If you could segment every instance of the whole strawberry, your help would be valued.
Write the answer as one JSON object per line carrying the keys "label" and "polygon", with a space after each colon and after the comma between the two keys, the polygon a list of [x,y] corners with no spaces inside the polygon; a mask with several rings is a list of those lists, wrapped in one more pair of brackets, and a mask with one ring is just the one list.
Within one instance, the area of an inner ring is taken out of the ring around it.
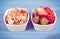
{"label": "whole strawberry", "polygon": [[47,17],[49,21],[49,25],[50,24],[54,23],[55,19],[55,16],[49,15]]}
{"label": "whole strawberry", "polygon": [[48,14],[49,15],[54,15],[53,9],[52,11],[49,7],[46,7],[44,8],[45,10]]}
{"label": "whole strawberry", "polygon": [[8,18],[5,18],[5,21],[8,25]]}
{"label": "whole strawberry", "polygon": [[41,16],[40,19],[40,24],[43,25],[47,25],[49,21],[46,16]]}
{"label": "whole strawberry", "polygon": [[37,15],[39,16],[44,15],[48,15],[48,14],[45,10],[44,8],[40,7],[36,9]]}
{"label": "whole strawberry", "polygon": [[35,16],[32,18],[34,23],[38,24],[39,22],[39,16]]}

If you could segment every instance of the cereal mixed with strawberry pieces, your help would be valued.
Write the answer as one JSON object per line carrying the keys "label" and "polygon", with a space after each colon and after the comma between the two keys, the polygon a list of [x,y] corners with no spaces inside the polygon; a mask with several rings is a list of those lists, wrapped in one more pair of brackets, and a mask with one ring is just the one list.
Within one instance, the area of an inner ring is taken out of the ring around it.
{"label": "cereal mixed with strawberry pieces", "polygon": [[14,24],[18,25],[19,24],[23,24],[27,22],[28,18],[28,13],[25,9],[21,8],[11,8],[13,9],[9,10],[5,18],[5,22],[8,24]]}
{"label": "cereal mixed with strawberry pieces", "polygon": [[55,18],[54,11],[52,10],[48,7],[38,7],[37,9],[36,7],[32,13],[32,19],[34,23],[42,25],[46,25],[51,24],[55,22]]}

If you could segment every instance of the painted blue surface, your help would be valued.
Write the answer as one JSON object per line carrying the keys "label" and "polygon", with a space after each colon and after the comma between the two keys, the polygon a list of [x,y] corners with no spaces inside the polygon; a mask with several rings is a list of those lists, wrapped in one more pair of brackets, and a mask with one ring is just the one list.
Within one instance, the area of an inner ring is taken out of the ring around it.
{"label": "painted blue surface", "polygon": [[[60,0],[24,0],[26,1],[22,0],[0,0],[0,39],[60,39]],[[48,32],[37,32],[35,31],[31,22],[31,18],[29,21],[28,26],[27,24],[27,29],[25,31],[21,32],[12,32],[8,31],[8,30],[3,21],[3,17],[4,13],[6,10],[6,9],[16,7],[20,7],[27,8],[29,12],[30,15],[32,11],[32,9],[33,9],[39,6],[46,6],[50,7],[54,9],[57,15],[57,21],[52,30]]]}

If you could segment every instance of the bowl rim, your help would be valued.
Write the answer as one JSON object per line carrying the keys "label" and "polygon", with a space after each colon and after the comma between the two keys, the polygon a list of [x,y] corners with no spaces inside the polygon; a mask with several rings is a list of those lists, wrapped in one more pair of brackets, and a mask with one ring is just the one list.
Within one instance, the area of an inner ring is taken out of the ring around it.
{"label": "bowl rim", "polygon": [[[7,24],[5,21],[5,16],[6,16],[8,11],[13,9],[14,8],[10,8],[6,10],[3,17],[3,22],[4,20],[5,25],[9,25],[11,24]],[[28,13],[28,18],[26,23],[25,23],[21,25],[26,25],[28,23],[29,19],[29,13],[27,9],[25,8],[17,8],[19,9],[23,9],[27,11]],[[20,24],[17,25],[13,24],[10,26],[20,26]]]}
{"label": "bowl rim", "polygon": [[32,10],[31,15],[31,20],[34,26],[35,25],[46,26],[52,25],[56,23],[57,19],[57,14],[56,16],[55,10],[52,9],[52,8],[48,7],[52,10],[53,10],[54,14],[55,18],[55,19],[54,23],[46,25],[42,25],[34,23],[32,20],[32,15],[35,8]]}

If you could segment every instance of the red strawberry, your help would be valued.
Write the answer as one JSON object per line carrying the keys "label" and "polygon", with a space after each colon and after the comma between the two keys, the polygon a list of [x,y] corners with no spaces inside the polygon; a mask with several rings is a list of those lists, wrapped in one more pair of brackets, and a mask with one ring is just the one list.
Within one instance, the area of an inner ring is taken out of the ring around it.
{"label": "red strawberry", "polygon": [[21,8],[21,13],[27,13],[27,11],[22,9]]}
{"label": "red strawberry", "polygon": [[37,13],[33,13],[32,15],[33,17],[38,16]]}
{"label": "red strawberry", "polygon": [[46,16],[41,16],[40,19],[40,24],[44,25],[48,24],[49,21]]}
{"label": "red strawberry", "polygon": [[5,21],[8,25],[8,18],[5,18]]}
{"label": "red strawberry", "polygon": [[47,13],[51,15],[54,15],[53,9],[52,11],[49,7],[46,7],[44,8]]}
{"label": "red strawberry", "polygon": [[37,13],[39,16],[44,15],[48,15],[48,13],[44,10],[45,9],[41,7],[36,9],[37,11]]}
{"label": "red strawberry", "polygon": [[32,17],[34,17],[35,16],[33,12]]}
{"label": "red strawberry", "polygon": [[28,17],[28,13],[24,13],[23,15],[27,18]]}
{"label": "red strawberry", "polygon": [[50,24],[54,23],[55,19],[55,17],[51,15],[47,15],[49,16],[47,17],[49,20],[49,24]]}

